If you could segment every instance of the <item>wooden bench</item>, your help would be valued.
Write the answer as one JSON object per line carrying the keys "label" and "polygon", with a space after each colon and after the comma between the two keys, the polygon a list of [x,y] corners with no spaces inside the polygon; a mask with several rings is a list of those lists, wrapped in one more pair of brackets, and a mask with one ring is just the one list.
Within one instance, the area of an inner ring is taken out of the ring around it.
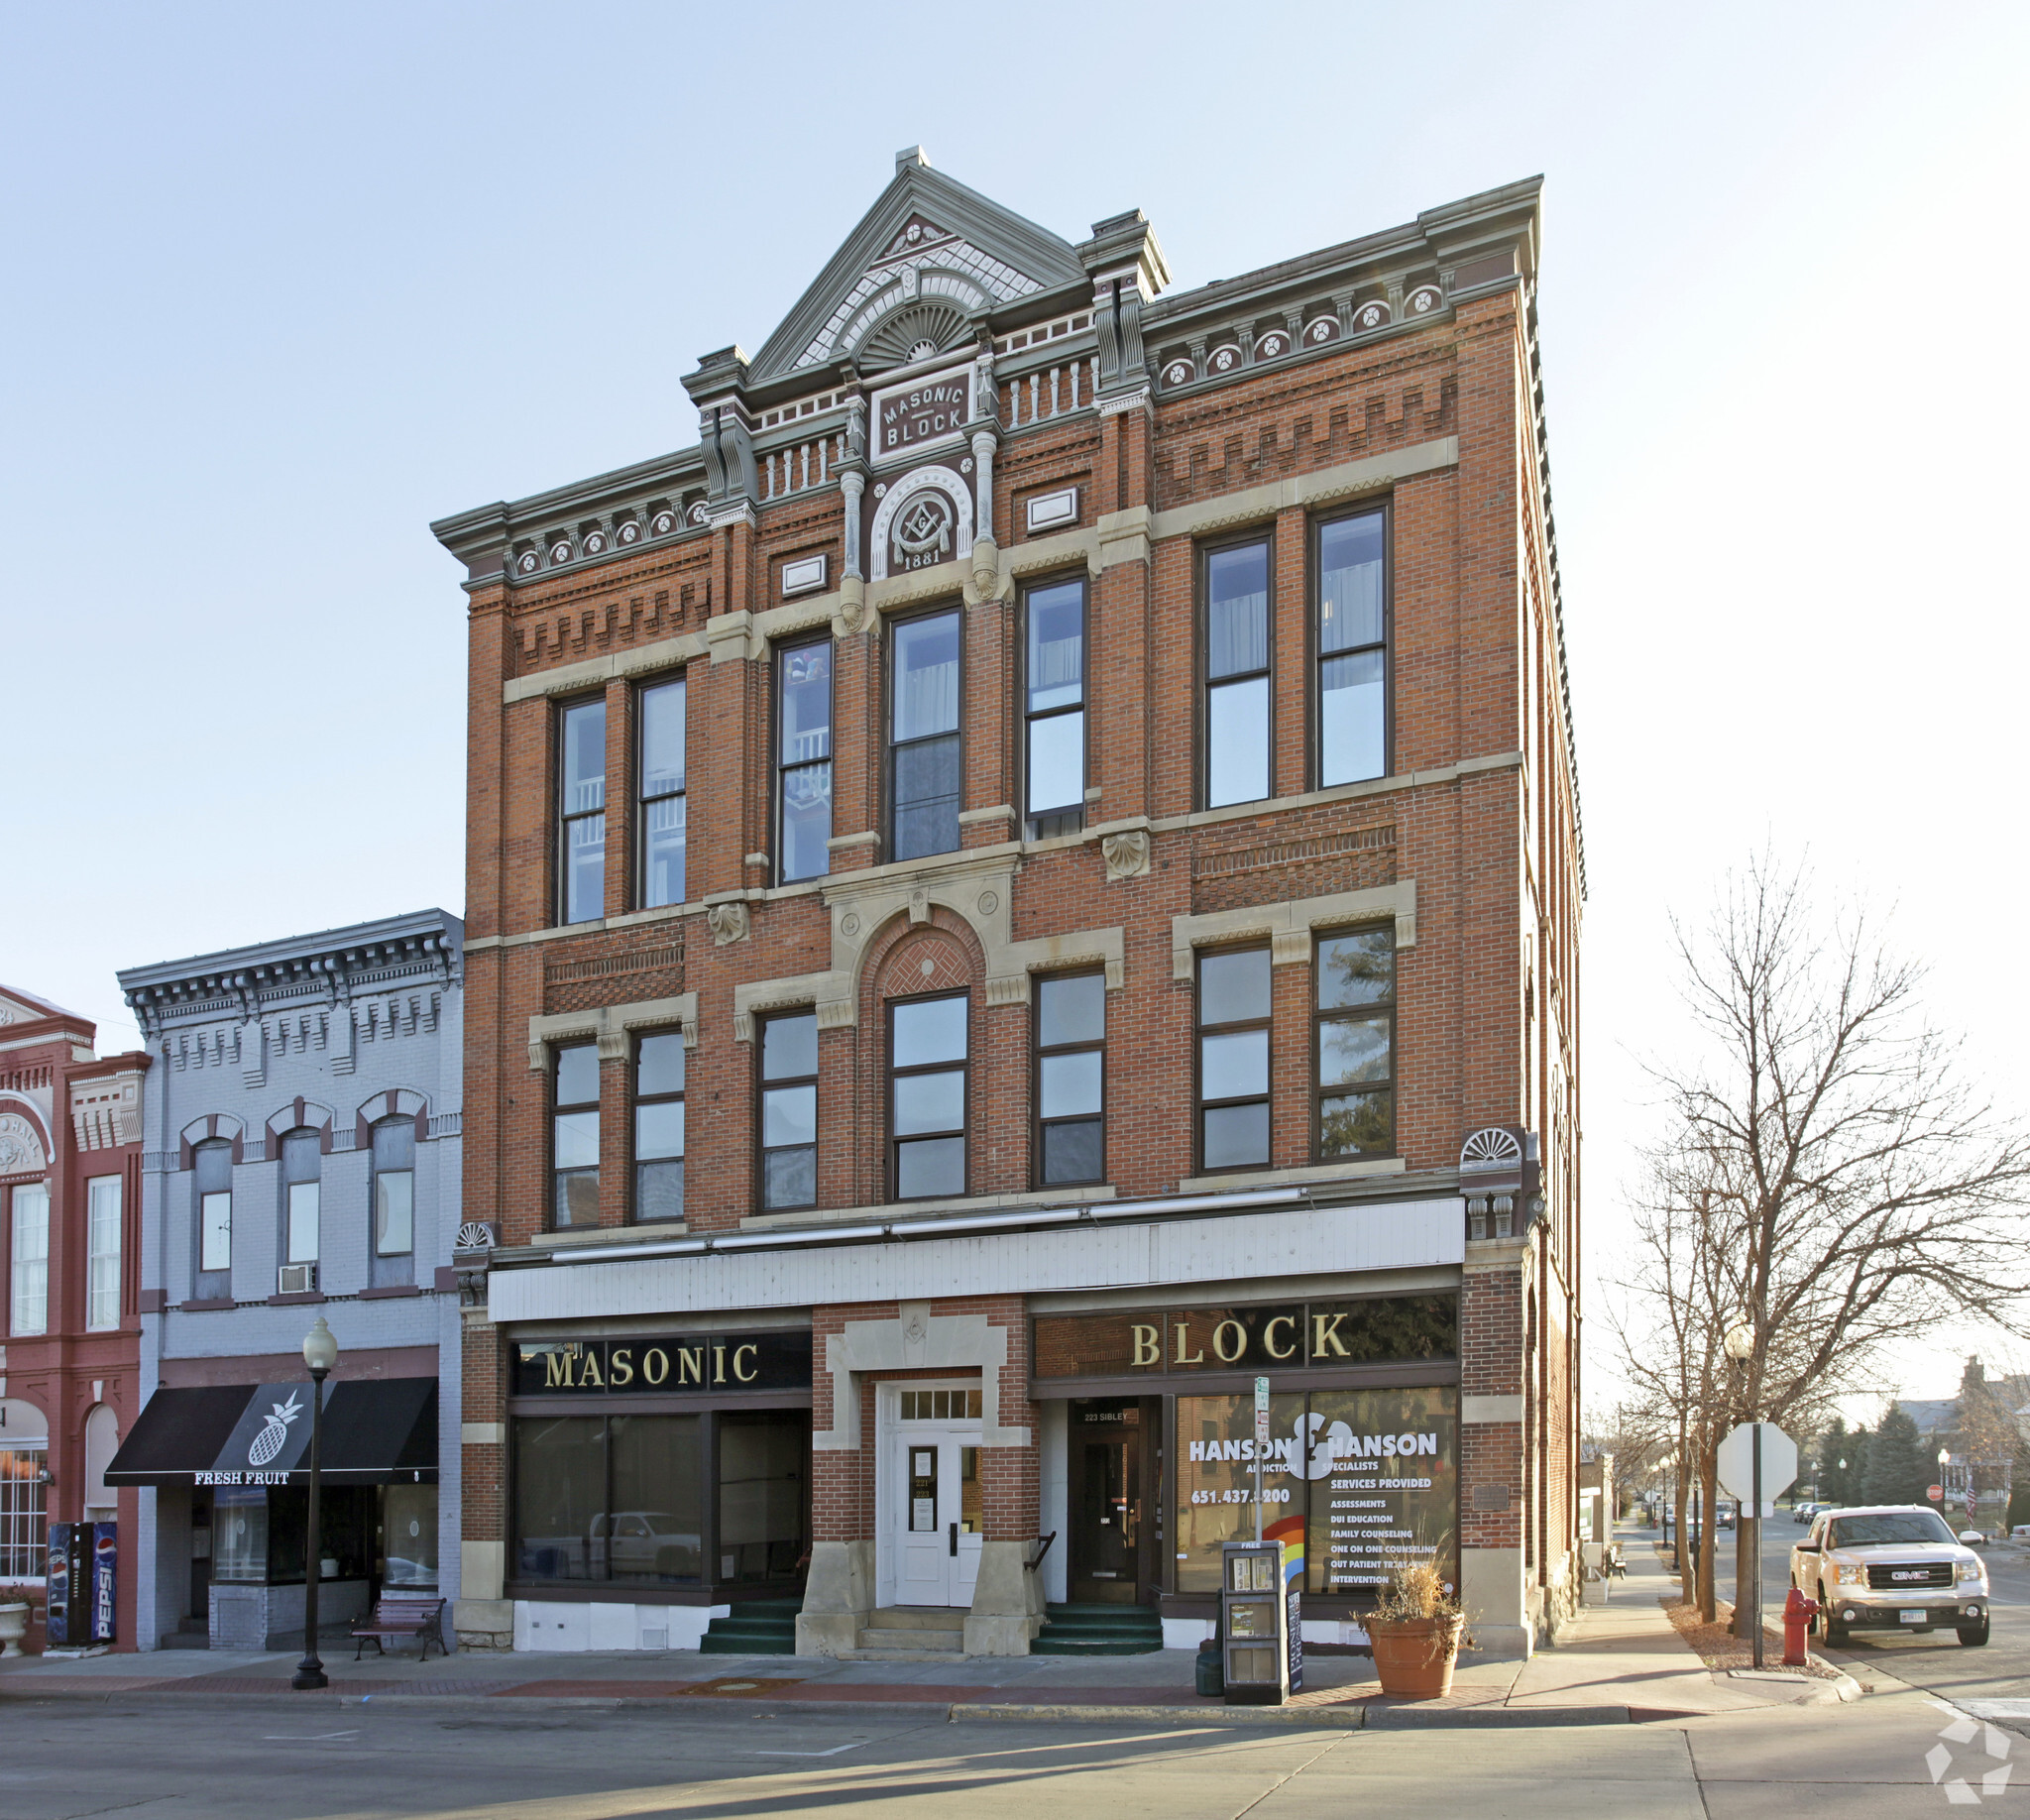
{"label": "wooden bench", "polygon": [[383,1639],[420,1638],[422,1647],[421,1659],[427,1659],[429,1645],[434,1636],[441,1653],[445,1653],[441,1626],[445,1601],[432,1595],[387,1593],[377,1600],[371,1617],[351,1631],[356,1640],[356,1661],[361,1658],[365,1641],[375,1641],[378,1653],[385,1653]]}

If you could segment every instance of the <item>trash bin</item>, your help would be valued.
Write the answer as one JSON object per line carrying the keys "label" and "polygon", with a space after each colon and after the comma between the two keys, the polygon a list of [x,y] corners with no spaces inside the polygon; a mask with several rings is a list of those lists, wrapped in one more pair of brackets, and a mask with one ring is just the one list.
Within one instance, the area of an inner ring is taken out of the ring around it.
{"label": "trash bin", "polygon": [[1195,1663],[1195,1692],[1199,1697],[1224,1698],[1224,1679],[1222,1663],[1222,1648],[1219,1638],[1213,1637],[1201,1643]]}

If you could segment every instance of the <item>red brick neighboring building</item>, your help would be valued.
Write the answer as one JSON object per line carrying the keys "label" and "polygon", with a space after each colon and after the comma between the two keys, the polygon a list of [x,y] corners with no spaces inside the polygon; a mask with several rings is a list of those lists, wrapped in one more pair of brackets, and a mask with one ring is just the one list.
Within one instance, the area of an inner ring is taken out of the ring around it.
{"label": "red brick neighboring building", "polygon": [[1583,880],[1535,335],[1539,185],[1530,180],[1426,212],[1413,222],[1182,293],[1139,211],[1070,243],[938,173],[915,152],[759,353],[714,353],[689,377],[700,445],[434,527],[466,565],[470,620],[464,1594],[456,1621],[466,1642],[548,1649],[765,1644],[849,1654],[928,1625],[954,1650],[1021,1653],[1070,1605],[1139,1607],[1172,1648],[1194,1645],[1213,1612],[1221,1540],[1252,1532],[1252,1384],[1273,1386],[1265,1515],[1302,1547],[1306,1639],[1347,1644],[1392,1563],[1438,1558],[1492,1645],[1525,1649],[1574,1598],[1579,1204],[1577,939]]}
{"label": "red brick neighboring building", "polygon": [[[142,1078],[151,1061],[143,1052],[97,1058],[92,1023],[29,992],[0,984],[0,1239],[4,1239],[4,1288],[0,1294],[0,1580],[42,1587],[46,1568],[47,1524],[117,1521],[123,1548],[135,1535],[136,1494],[106,1487],[103,1473],[140,1405],[137,1284]],[[132,1562],[122,1557],[116,1569],[115,1648],[135,1647]],[[30,1647],[41,1647],[40,1616]]]}

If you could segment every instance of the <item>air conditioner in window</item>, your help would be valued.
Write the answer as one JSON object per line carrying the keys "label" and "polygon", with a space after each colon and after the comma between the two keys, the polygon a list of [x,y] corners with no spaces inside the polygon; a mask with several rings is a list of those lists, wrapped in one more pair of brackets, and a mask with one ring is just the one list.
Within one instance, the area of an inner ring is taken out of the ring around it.
{"label": "air conditioner in window", "polygon": [[314,1262],[285,1264],[279,1266],[279,1293],[283,1295],[313,1293],[317,1287],[317,1266]]}

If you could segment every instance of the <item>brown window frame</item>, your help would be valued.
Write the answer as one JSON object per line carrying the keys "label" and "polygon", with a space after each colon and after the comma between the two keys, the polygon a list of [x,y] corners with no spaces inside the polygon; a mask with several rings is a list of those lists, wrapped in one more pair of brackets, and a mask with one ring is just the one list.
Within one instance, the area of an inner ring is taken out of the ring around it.
{"label": "brown window frame", "polygon": [[588,922],[605,920],[611,842],[603,831],[601,854],[601,901],[596,915],[573,923],[570,914],[570,834],[574,823],[598,816],[605,822],[612,814],[605,765],[605,749],[611,735],[611,727],[603,728],[601,783],[601,805],[598,810],[573,812],[566,801],[568,751],[567,725],[571,713],[596,706],[606,715],[610,710],[605,693],[579,695],[556,702],[551,718],[554,755],[550,768],[551,775],[554,868],[553,911],[557,927],[579,927]]}
{"label": "brown window frame", "polygon": [[[1379,648],[1383,678],[1383,777],[1395,775],[1395,700],[1394,524],[1393,496],[1313,514],[1306,525],[1307,604],[1306,608],[1307,788],[1343,787],[1324,783],[1322,769],[1323,666],[1328,657],[1341,657]],[[1321,651],[1322,584],[1321,541],[1324,530],[1335,524],[1372,514],[1382,519],[1383,564],[1382,638],[1379,645],[1354,646],[1327,654]]]}
{"label": "brown window frame", "polygon": [[[1016,658],[1017,783],[1018,823],[1024,839],[1037,840],[1081,833],[1086,823],[1085,789],[1090,787],[1092,748],[1091,663],[1091,594],[1089,573],[1080,569],[1033,578],[1022,584]],[[1031,640],[1031,601],[1036,594],[1074,584],[1080,589],[1080,692],[1077,706],[1035,711],[1029,707],[1029,656]],[[1062,718],[1075,712],[1083,718],[1080,762],[1080,797],[1077,804],[1032,816],[1029,807],[1031,727],[1038,721]]]}
{"label": "brown window frame", "polygon": [[[1194,547],[1194,804],[1198,811],[1240,807],[1242,802],[1273,802],[1277,793],[1276,732],[1277,577],[1276,527],[1272,522],[1200,542]],[[1265,658],[1263,668],[1216,679],[1221,687],[1260,676],[1266,681],[1265,728],[1267,770],[1265,795],[1216,806],[1211,802],[1210,698],[1216,681],[1209,674],[1210,604],[1209,583],[1210,560],[1221,553],[1260,544],[1266,552]]]}
{"label": "brown window frame", "polygon": [[[1397,963],[1399,956],[1393,923],[1369,922],[1313,931],[1311,959],[1310,1155],[1314,1164],[1400,1156],[1401,1145],[1397,1114],[1400,1080],[1400,1028]],[[1373,933],[1386,935],[1391,961],[1389,991],[1386,1000],[1327,1008],[1319,1004],[1323,974],[1319,960],[1323,947],[1334,940]],[[1326,1023],[1354,1021],[1386,1015],[1389,1029],[1389,1074],[1385,1083],[1367,1082],[1326,1086],[1322,1080],[1322,1036]],[[1376,1091],[1387,1093],[1390,1141],[1388,1149],[1325,1152],[1321,1143],[1323,1107],[1326,1098]]]}
{"label": "brown window frame", "polygon": [[[958,1137],[961,1143],[961,1184],[956,1194],[944,1193],[906,1197],[915,1201],[965,1197],[971,1194],[970,1157],[970,1110],[972,1016],[972,995],[968,987],[903,995],[884,1001],[884,1129],[886,1133],[885,1186],[890,1203],[903,1201],[899,1180],[899,1156],[901,1144]],[[965,1055],[959,1062],[941,1061],[898,1068],[895,1062],[895,1015],[896,1007],[954,999],[964,1002],[966,1013]],[[899,1078],[956,1072],[961,1075],[961,1125],[955,1130],[911,1133],[900,1138],[895,1131],[895,1084]]]}
{"label": "brown window frame", "polygon": [[[757,1212],[768,1213],[815,1209],[820,1203],[818,1169],[822,1137],[822,1102],[820,1098],[819,1037],[815,1005],[786,1006],[755,1018],[753,1049],[754,1094],[753,1106],[754,1203]],[[765,1142],[765,1095],[771,1090],[809,1085],[813,1092],[813,1137],[810,1144],[768,1146]],[[813,1022],[814,1067],[811,1073],[771,1080],[765,1073],[767,1027],[774,1024],[807,1017]],[[808,1149],[812,1152],[812,1193],[810,1200],[790,1203],[771,1203],[767,1197],[766,1159],[771,1152]]]}
{"label": "brown window frame", "polygon": [[[632,847],[633,876],[628,900],[636,910],[669,907],[688,900],[690,887],[690,856],[688,847],[688,668],[636,681],[629,694],[631,748],[630,764],[631,804],[634,821]],[[684,687],[685,748],[685,785],[681,790],[662,792],[652,797],[646,794],[644,773],[646,719],[644,700],[651,692],[674,685]],[[651,905],[648,901],[649,852],[649,812],[652,805],[668,801],[672,797],[682,798],[686,807],[685,892],[669,905]]]}
{"label": "brown window frame", "polygon": [[[925,743],[934,739],[952,739],[958,746],[958,814],[963,813],[966,766],[966,701],[967,697],[966,611],[962,601],[947,601],[888,617],[882,628],[883,659],[881,688],[882,771],[884,857],[898,859],[896,832],[896,762],[898,745],[894,735],[897,633],[905,626],[945,616],[955,619],[958,637],[957,724],[950,734],[927,736],[908,744]],[[959,823],[958,841],[953,848],[911,856],[911,862],[932,860],[963,849],[963,823]]]}
{"label": "brown window frame", "polygon": [[[597,1194],[603,1161],[594,1163],[588,1171],[583,1165],[566,1171],[560,1168],[556,1154],[557,1118],[567,1113],[591,1110],[601,1121],[598,1128],[600,1149],[603,1154],[605,1133],[602,1107],[603,1066],[599,1058],[596,1039],[562,1041],[551,1045],[546,1142],[548,1191],[545,1209],[545,1231],[584,1230],[587,1226],[576,1223],[565,1225],[558,1223],[558,1190],[560,1176],[591,1174]],[[562,1075],[562,1057],[569,1051],[590,1050],[594,1058],[595,1097],[588,1101],[562,1101],[559,1096]],[[585,1224],[597,1226],[597,1218]]]}
{"label": "brown window frame", "polygon": [[[1101,967],[1074,967],[1033,977],[1031,984],[1033,1012],[1031,1023],[1031,1175],[1033,1188],[1040,1190],[1085,1186],[1106,1181],[1107,1137],[1107,1056],[1105,968]],[[1046,1046],[1042,1039],[1042,993],[1046,984],[1085,977],[1098,979],[1101,988],[1102,1032],[1098,1039]],[[1098,1114],[1078,1113],[1046,1120],[1042,1108],[1042,1077],[1045,1058],[1096,1052],[1100,1055],[1100,1108]],[[1096,1121],[1100,1134],[1100,1172],[1094,1176],[1054,1182],[1045,1180],[1045,1131],[1050,1126]]]}
{"label": "brown window frame", "polygon": [[[1192,1149],[1195,1175],[1204,1176],[1265,1170],[1274,1167],[1275,1145],[1274,959],[1272,945],[1256,939],[1196,949],[1193,956],[1193,993],[1191,1038],[1193,1122]],[[1257,952],[1268,958],[1270,972],[1270,1001],[1268,1013],[1261,1017],[1210,1024],[1203,1019],[1202,968],[1208,958]],[[1267,1084],[1263,1093],[1209,1100],[1203,1094],[1203,1038],[1208,1035],[1235,1033],[1257,1029],[1268,1033]],[[1206,1110],[1260,1103],[1265,1107],[1267,1136],[1266,1154],[1260,1162],[1208,1165],[1203,1148]]]}
{"label": "brown window frame", "polygon": [[[688,1215],[683,1209],[674,1216],[647,1218],[640,1211],[640,1176],[644,1162],[651,1164],[673,1161],[684,1166],[688,1155],[688,1112],[685,1116],[684,1152],[676,1158],[640,1158],[638,1109],[644,1105],[687,1104],[689,1058],[681,1027],[641,1029],[633,1033],[628,1056],[628,1120],[627,1133],[629,1169],[627,1179],[629,1223],[668,1225],[682,1223]],[[676,1038],[684,1058],[684,1084],[673,1091],[643,1094],[640,1089],[641,1045],[655,1038]]]}

